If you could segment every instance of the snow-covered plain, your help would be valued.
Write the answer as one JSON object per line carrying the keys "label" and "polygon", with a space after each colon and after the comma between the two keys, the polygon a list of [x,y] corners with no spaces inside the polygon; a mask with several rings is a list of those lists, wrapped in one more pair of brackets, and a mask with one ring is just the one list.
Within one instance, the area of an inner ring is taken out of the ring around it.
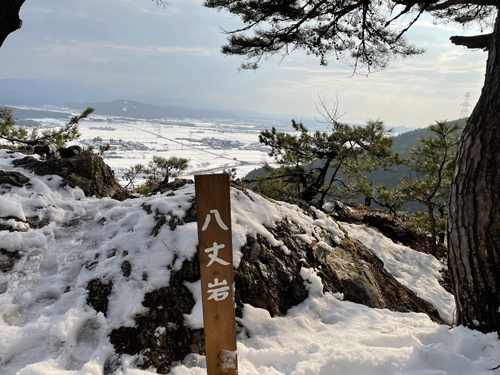
{"label": "snow-covered plain", "polygon": [[[0,374],[5,375],[101,375],[105,360],[115,352],[107,336],[114,327],[134,324],[133,316],[145,309],[141,302],[145,293],[168,284],[171,269],[179,269],[183,260],[193,256],[197,245],[196,222],[178,226],[174,232],[164,225],[156,238],[149,235],[156,222],[141,205],[146,204],[163,214],[183,216],[195,193],[192,185],[186,185],[172,196],[158,195],[119,202],[109,199],[87,198],[79,188],[61,188],[59,176],[38,177],[12,166],[10,161],[23,156],[0,150],[0,169],[20,171],[31,179],[29,186],[0,189],[0,221],[2,225],[25,230],[16,232],[0,231],[0,247],[5,251],[18,251],[22,256],[11,271],[0,274]],[[290,375],[385,375],[389,374],[436,375],[500,374],[500,342],[496,333],[484,334],[461,327],[452,328],[434,323],[425,314],[392,312],[343,301],[341,295],[322,294],[320,280],[313,269],[303,269],[302,275],[310,297],[289,311],[285,317],[271,317],[267,311],[246,305],[241,323],[251,335],[238,335],[239,374]],[[273,203],[249,192],[251,198],[235,189],[231,191],[234,258],[236,266],[241,256],[239,250],[248,234],[268,236],[266,228],[288,216],[303,229],[305,236],[315,237],[314,226],[320,224],[340,239],[344,236],[336,224],[323,213],[314,221],[294,206],[281,202]],[[432,303],[438,304],[440,297],[445,301],[438,307],[442,313],[452,317],[453,307],[450,298],[438,283],[438,265],[370,230],[346,225],[348,232],[363,242],[381,257],[389,271]],[[86,303],[88,281],[96,278],[114,282],[107,316],[97,312]],[[206,375],[204,356],[192,354],[171,370],[173,375]],[[117,374],[144,375],[155,371],[135,369],[135,357],[124,356]],[[202,325],[200,304],[186,318],[193,327]],[[47,223],[44,227],[28,229],[28,224],[18,221],[34,217]],[[124,259],[132,264],[131,276],[125,278],[120,267]],[[199,287],[194,283],[190,288],[199,302]]]}
{"label": "snow-covered plain", "polygon": [[[110,122],[101,120],[97,122],[91,120],[81,122],[79,126],[82,136],[76,143],[85,147],[85,143],[97,137],[101,137],[107,143],[110,139],[137,142],[141,143],[150,150],[123,150],[117,152],[116,157],[112,157],[112,151],[105,154],[106,163],[114,169],[117,177],[121,177],[123,169],[139,163],[147,165],[154,155],[165,157],[177,156],[190,159],[189,168],[181,178],[192,178],[193,174],[206,171],[211,172],[220,172],[224,169],[236,168],[236,175],[241,178],[253,169],[261,167],[265,162],[272,163],[272,159],[263,151],[255,148],[259,148],[258,137],[260,131],[258,127],[247,125],[224,124],[199,120],[179,121],[171,121],[166,124],[144,120],[123,121],[117,118]],[[224,141],[239,141],[242,147],[236,148],[218,148],[210,147],[200,141],[205,138],[213,138]],[[46,120],[52,124],[64,125],[64,121]],[[103,130],[110,127],[116,130]]]}

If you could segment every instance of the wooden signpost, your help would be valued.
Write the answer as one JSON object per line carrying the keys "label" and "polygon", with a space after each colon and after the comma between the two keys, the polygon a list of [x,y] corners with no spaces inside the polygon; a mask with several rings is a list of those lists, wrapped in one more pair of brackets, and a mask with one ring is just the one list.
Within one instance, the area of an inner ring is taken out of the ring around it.
{"label": "wooden signpost", "polygon": [[211,175],[195,175],[195,184],[198,227],[200,268],[202,288],[203,310],[206,347],[207,369],[208,375],[238,375],[236,352],[236,335],[233,262],[229,178],[229,174],[213,174]]}

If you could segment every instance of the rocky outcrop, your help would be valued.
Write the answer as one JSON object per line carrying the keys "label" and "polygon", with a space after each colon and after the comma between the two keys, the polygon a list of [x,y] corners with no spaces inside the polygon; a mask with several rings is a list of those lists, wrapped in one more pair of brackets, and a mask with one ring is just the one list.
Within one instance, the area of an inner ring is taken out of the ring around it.
{"label": "rocky outcrop", "polygon": [[[385,308],[395,311],[424,313],[437,322],[442,322],[435,308],[402,285],[385,269],[382,261],[369,249],[346,234],[342,239],[326,229],[331,221],[320,212],[301,202],[293,202],[296,206],[272,202],[247,191],[240,185],[233,185],[239,198],[240,220],[246,215],[255,215],[256,221],[265,226],[240,237],[242,257],[235,271],[235,299],[237,316],[242,317],[245,304],[265,309],[273,316],[283,316],[293,307],[307,299],[311,285],[306,272],[315,272],[321,279],[324,293],[328,292],[346,300],[376,308]],[[104,361],[103,374],[110,375],[120,370],[120,354],[129,354],[139,357],[138,366],[145,369],[152,367],[161,373],[169,373],[171,366],[180,361],[188,361],[190,353],[205,354],[203,331],[199,326],[190,327],[185,316],[192,313],[197,301],[192,287],[200,279],[197,256],[181,262],[177,252],[172,252],[172,261],[162,267],[168,270],[166,279],[138,295],[145,309],[133,317],[135,325],[128,323],[109,332],[109,339],[116,350]],[[134,208],[142,226],[137,232],[120,222],[111,215],[97,216],[86,225],[94,231],[104,226],[114,240],[119,233],[136,236],[143,234],[142,240],[171,238],[164,233],[178,233],[196,220],[196,209],[193,190],[188,181],[176,180],[168,186],[169,191],[163,195],[146,198]],[[77,268],[86,272],[116,264],[115,273],[103,276],[108,271],[92,274],[83,284],[87,305],[108,319],[117,311],[116,298],[122,282],[138,283],[153,278],[129,253],[142,251],[142,242],[126,249],[110,248],[87,256],[105,236],[97,236],[77,259],[82,259]],[[71,157],[41,161],[31,157],[16,160],[15,164],[26,168],[39,175],[59,174],[64,184],[81,187],[87,195],[116,196],[114,175],[98,155],[86,153],[80,153]],[[0,249],[0,272],[11,272],[25,253]],[[280,207],[279,215],[273,217],[272,221],[260,221],[260,209],[252,210],[254,202],[264,209]],[[26,230],[42,223],[26,221],[29,225],[9,228],[12,218],[6,216],[0,225],[0,230]],[[30,183],[15,173],[6,172],[12,187]],[[251,335],[240,322],[238,328],[241,334]],[[83,238],[90,234],[85,227],[78,238]],[[73,226],[71,219],[60,228]],[[137,259],[149,256],[146,252],[141,252]],[[75,226],[85,218],[75,217]],[[123,212],[132,208],[125,203]],[[312,224],[296,224],[302,220]],[[30,176],[33,184],[37,176]],[[2,283],[0,293],[6,287]],[[192,252],[195,245],[191,243]]]}
{"label": "rocky outcrop", "polygon": [[[424,233],[414,231],[405,226],[402,221],[395,219],[384,211],[370,207],[366,207],[359,204],[352,204],[340,202],[335,202],[330,206],[331,216],[336,220],[350,223],[363,224],[376,228],[381,231],[384,235],[392,240],[396,243],[400,243],[417,251],[428,253],[431,246],[431,238]],[[442,254],[444,249],[440,248],[439,254]]]}
{"label": "rocky outcrop", "polygon": [[[316,233],[321,240],[308,243],[304,238],[302,229],[290,219],[285,219],[268,230],[276,240],[282,241],[287,248],[273,246],[263,236],[249,237],[242,249],[243,256],[235,273],[235,295],[237,316],[241,318],[244,304],[265,309],[273,316],[283,316],[292,307],[308,298],[307,281],[300,276],[302,268],[315,269],[324,286],[323,292],[342,293],[344,299],[376,308],[383,308],[403,312],[423,312],[436,322],[443,323],[434,307],[398,282],[384,267],[382,261],[373,253],[359,242],[347,236],[337,245],[331,234],[320,227],[316,227]],[[190,314],[195,302],[185,283],[199,280],[198,258],[185,261],[180,271],[172,271],[169,286],[147,294],[142,304],[150,310],[135,317],[135,327],[122,327],[112,331],[110,338],[118,353],[134,355],[139,354],[142,361],[138,364],[141,368],[155,367],[159,373],[169,373],[169,368],[173,363],[184,360],[189,353],[204,354],[204,340],[202,330],[189,328],[185,324],[184,314]],[[160,217],[144,206],[149,215],[156,215],[157,222],[166,227],[171,220],[167,217]],[[179,225],[193,217],[194,206],[188,216],[181,219]],[[306,207],[304,213],[314,216],[314,212]],[[168,304],[164,301],[176,301],[175,305]],[[245,327],[240,325],[238,329],[245,332]]]}
{"label": "rocky outcrop", "polygon": [[111,332],[110,339],[117,353],[141,354],[139,367],[147,369],[152,366],[156,368],[158,373],[168,373],[172,364],[178,361],[182,361],[188,354],[193,353],[205,354],[205,348],[204,333],[202,329],[191,329],[185,325],[184,314],[190,314],[195,304],[191,291],[186,287],[185,282],[193,282],[199,279],[198,259],[184,263],[180,271],[173,271],[168,286],[146,294],[142,304],[149,309],[147,313],[135,316],[135,327],[122,327]]}
{"label": "rocky outcrop", "polygon": [[18,167],[22,167],[31,171],[38,175],[58,175],[63,177],[63,184],[73,187],[80,187],[84,192],[86,196],[107,197],[112,197],[116,199],[122,200],[130,197],[130,193],[121,187],[117,181],[111,168],[105,164],[101,157],[96,154],[86,152],[79,153],[69,158],[54,158],[47,160],[40,160],[30,156],[14,161],[13,164]]}

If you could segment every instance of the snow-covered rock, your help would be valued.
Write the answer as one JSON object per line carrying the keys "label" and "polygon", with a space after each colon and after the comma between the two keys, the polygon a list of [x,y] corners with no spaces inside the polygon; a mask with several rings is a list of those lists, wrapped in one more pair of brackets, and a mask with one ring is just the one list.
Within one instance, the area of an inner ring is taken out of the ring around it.
{"label": "snow-covered rock", "polygon": [[[7,203],[0,218],[0,263],[9,264],[0,275],[0,374],[146,374],[148,368],[179,375],[204,373],[201,295],[197,264],[197,235],[193,185],[185,185],[170,193],[119,201],[107,198],[86,197],[81,188],[61,187],[62,177],[52,175],[38,176],[10,163],[24,156],[0,150],[0,170],[20,173],[31,180],[19,186],[0,185],[1,199]],[[438,374],[445,367],[437,361],[462,361],[453,367],[478,374],[496,366],[500,358],[496,337],[463,329],[451,331],[430,320],[434,309],[390,275],[396,269],[385,269],[382,261],[367,247],[349,237],[338,224],[320,211],[280,202],[272,202],[250,191],[231,188],[236,303],[240,332],[238,343],[240,374],[333,374],[342,371],[347,374],[367,373],[374,374]],[[437,277],[423,265],[420,269],[423,277]],[[424,311],[428,314],[392,312],[385,308],[401,311]],[[439,284],[429,284],[428,288],[440,288]],[[475,348],[461,346],[461,341]]]}

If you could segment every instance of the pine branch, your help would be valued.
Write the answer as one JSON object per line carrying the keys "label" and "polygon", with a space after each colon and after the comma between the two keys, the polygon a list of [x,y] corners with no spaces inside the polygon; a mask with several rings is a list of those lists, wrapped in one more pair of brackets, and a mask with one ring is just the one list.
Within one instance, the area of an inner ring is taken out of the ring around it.
{"label": "pine branch", "polygon": [[484,51],[488,51],[490,47],[491,43],[493,39],[493,33],[488,33],[490,34],[486,34],[471,36],[454,36],[450,37],[450,41],[454,44],[464,46],[469,49],[481,49]]}
{"label": "pine branch", "polygon": [[452,6],[457,5],[470,5],[491,6],[498,6],[498,2],[493,0],[472,0],[474,1],[468,0],[449,0],[442,3],[431,5],[425,9],[427,11],[444,10]]}

